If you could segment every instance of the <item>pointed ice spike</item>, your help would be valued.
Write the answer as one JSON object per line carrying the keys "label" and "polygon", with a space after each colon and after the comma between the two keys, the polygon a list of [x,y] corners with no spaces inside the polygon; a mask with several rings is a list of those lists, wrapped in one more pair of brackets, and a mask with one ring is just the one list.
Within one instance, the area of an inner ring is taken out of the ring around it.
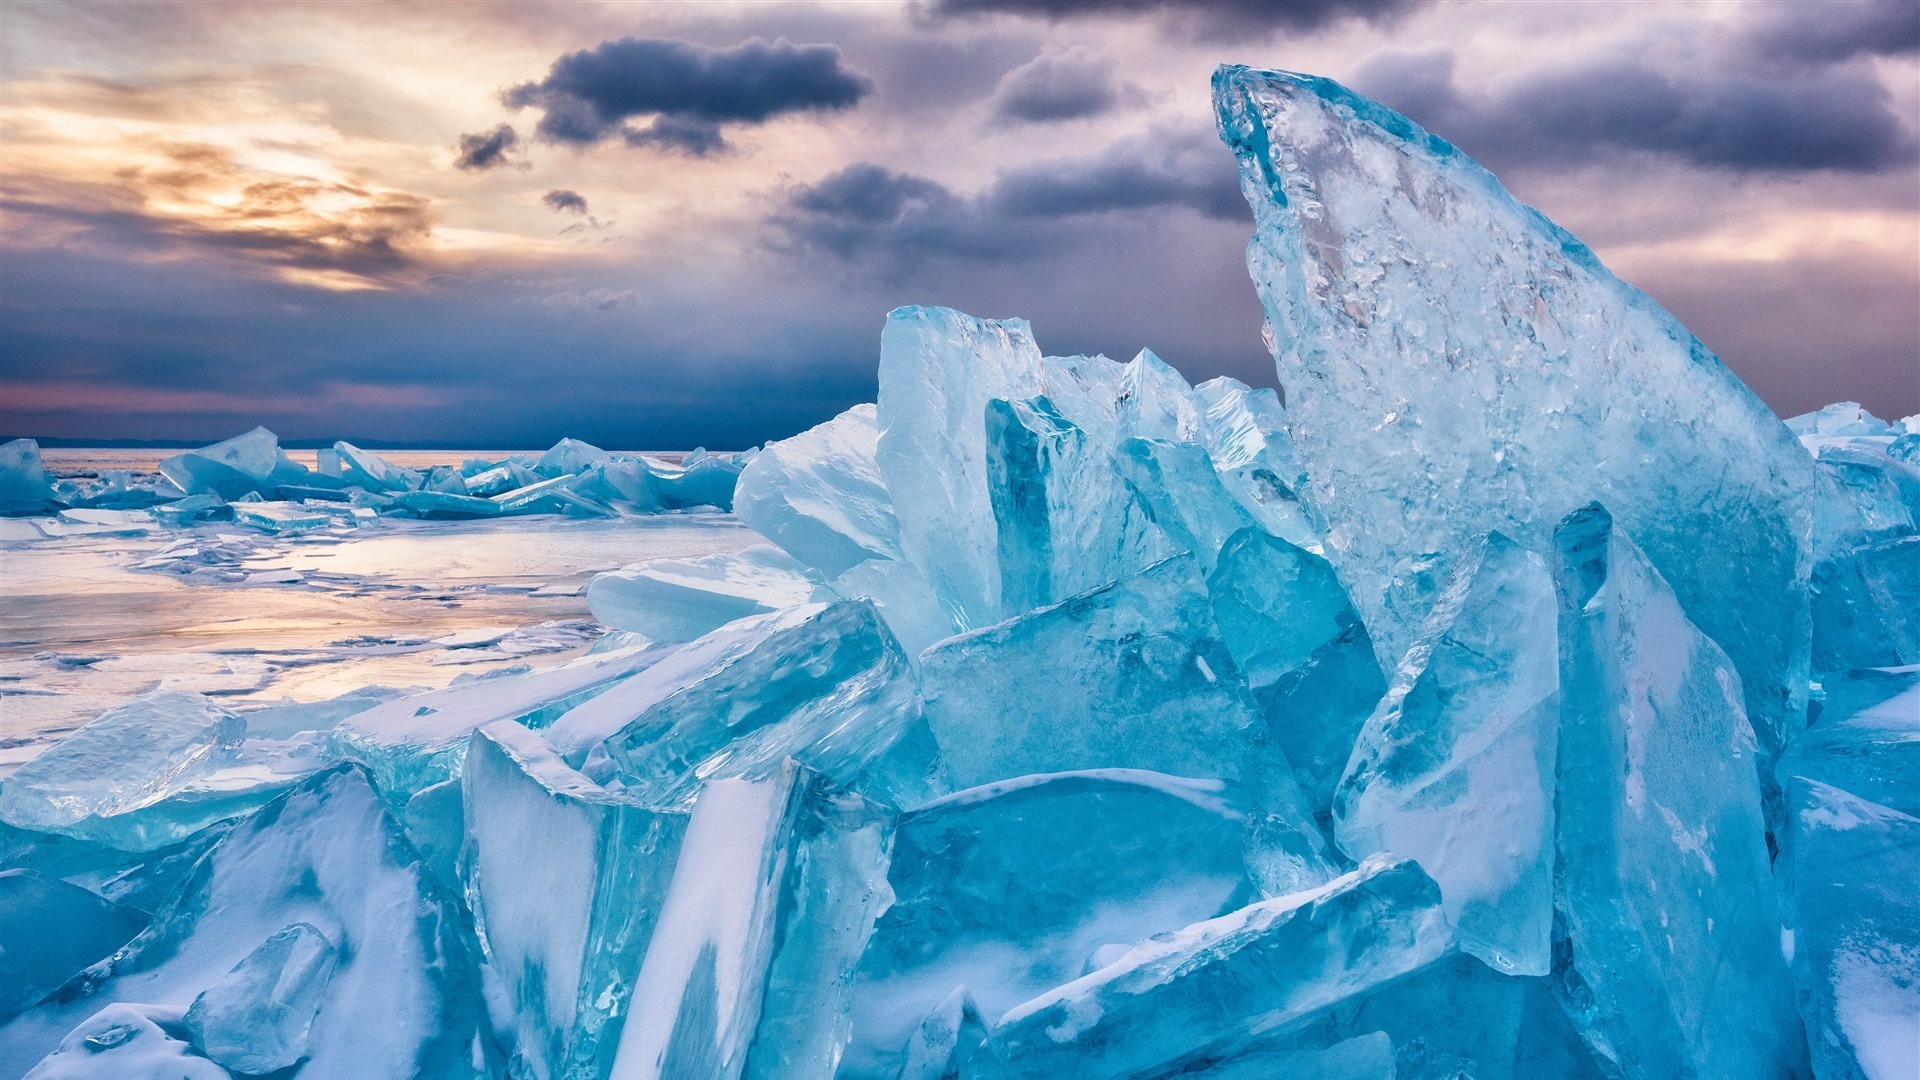
{"label": "pointed ice spike", "polygon": [[1642,293],[1615,278],[1584,245],[1508,194],[1493,177],[1445,141],[1328,79],[1227,65],[1214,74],[1214,97],[1222,137],[1239,157],[1242,185],[1258,221],[1248,265],[1267,312],[1294,440],[1329,528],[1326,550],[1366,620],[1384,665],[1403,654],[1469,540],[1496,529],[1542,551],[1558,518],[1592,500],[1605,501],[1671,584],[1688,616],[1735,660],[1762,748],[1776,754],[1804,709],[1808,646],[1805,581],[1810,564],[1811,465],[1783,424],[1680,324]]}
{"label": "pointed ice spike", "polygon": [[1027,774],[1099,768],[1136,768],[1207,779],[1241,780],[1257,719],[1255,707],[1219,635],[1193,558],[1182,554],[1123,580],[1016,619],[944,641],[921,655],[926,715],[955,785],[967,787]]}
{"label": "pointed ice spike", "polygon": [[876,406],[865,403],[792,438],[768,444],[742,471],[734,495],[734,513],[745,523],[824,576],[835,577],[867,559],[899,557],[899,526],[890,496],[876,461],[878,433]]}
{"label": "pointed ice spike", "polygon": [[783,550],[763,543],[737,551],[692,557],[655,559],[594,576],[587,589],[587,603],[595,618],[609,627],[640,633],[657,642],[683,642],[697,638],[737,619],[810,602],[820,584],[806,569]]}
{"label": "pointed ice spike", "polygon": [[467,839],[462,858],[467,897],[488,956],[512,1007],[516,1071],[542,1080],[606,1074],[628,1013],[628,998],[658,915],[686,825],[685,815],[656,813],[603,789],[565,765],[539,735],[514,722],[490,724],[476,735],[462,771]]}
{"label": "pointed ice spike", "polygon": [[704,782],[720,777],[765,775],[790,756],[846,785],[905,734],[919,715],[919,700],[908,661],[870,602],[843,601],[832,604],[812,604],[736,621],[678,649],[655,666],[568,712],[555,723],[549,738],[564,757],[582,766],[598,746],[606,755],[605,777],[618,777],[626,792],[654,806],[688,805]]}
{"label": "pointed ice spike", "polygon": [[[610,1074],[612,1080],[759,1077],[831,1078],[838,1057],[846,979],[885,898],[873,885],[885,879],[886,837],[878,818],[820,785],[808,770],[791,763],[761,779],[723,779],[703,787],[633,992],[631,1008]],[[797,917],[818,920],[805,929],[782,921]]]}
{"label": "pointed ice spike", "polygon": [[1436,887],[1414,862],[1374,859],[1317,890],[1265,901],[1141,944],[1108,966],[1010,1010],[995,1026],[992,1041],[998,1076],[1114,1078],[1176,1074],[1181,1066],[1236,1047],[1258,1033],[1306,1020],[1342,1000],[1422,968],[1445,955],[1451,942]]}
{"label": "pointed ice spike", "polygon": [[1241,860],[1245,795],[1220,781],[1198,781],[1138,770],[1112,769],[1021,777],[954,793],[901,816],[896,833],[890,879],[895,901],[881,918],[857,974],[853,994],[853,1039],[846,1056],[848,1076],[890,1077],[915,1029],[961,983],[983,1015],[992,1016],[1081,975],[1088,956],[1106,945],[1124,951],[1157,933],[1225,914],[1257,898]]}
{"label": "pointed ice spike", "polygon": [[1557,772],[1556,926],[1563,926],[1570,961],[1555,966],[1564,1002],[1595,1053],[1625,1077],[1692,1078],[1802,1075],[1806,1047],[1784,964],[1752,733],[1743,710],[1739,676],[1723,651],[1691,624],[1662,576],[1601,507],[1590,507],[1570,515],[1555,536],[1559,553],[1561,722]]}
{"label": "pointed ice spike", "polygon": [[988,400],[1022,400],[1040,392],[1040,355],[1025,320],[982,321],[948,309],[909,307],[890,312],[882,337],[879,377],[877,463],[898,516],[902,551],[923,575],[961,630],[989,625],[1002,618],[997,534],[987,487],[984,418]]}
{"label": "pointed ice spike", "polygon": [[292,924],[267,939],[220,980],[199,995],[185,1014],[184,1024],[195,1045],[212,1060],[231,1071],[247,1075],[263,1075],[292,1067],[307,1056],[312,1025],[335,967],[337,952],[332,942],[311,924]]}
{"label": "pointed ice spike", "polygon": [[1812,1052],[1815,1074],[1823,1079],[1913,1076],[1920,1065],[1920,901],[1914,886],[1920,879],[1920,819],[1797,775],[1787,780],[1792,824],[1784,860],[1791,918],[1781,945],[1790,955]]}
{"label": "pointed ice spike", "polygon": [[1350,858],[1388,851],[1417,859],[1439,885],[1448,917],[1463,950],[1508,974],[1545,975],[1550,969],[1553,873],[1554,781],[1558,723],[1557,608],[1554,584],[1543,559],[1494,532],[1466,556],[1394,677],[1393,685],[1360,734],[1333,805],[1335,836]]}

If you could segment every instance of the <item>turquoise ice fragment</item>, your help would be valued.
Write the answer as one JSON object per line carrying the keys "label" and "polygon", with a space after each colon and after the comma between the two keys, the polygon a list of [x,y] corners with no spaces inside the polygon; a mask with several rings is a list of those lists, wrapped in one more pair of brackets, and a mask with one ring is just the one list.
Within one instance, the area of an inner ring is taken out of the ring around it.
{"label": "turquoise ice fragment", "polygon": [[1448,951],[1450,938],[1436,886],[1413,862],[1375,858],[1318,889],[1261,902],[1138,945],[1103,968],[1013,1008],[996,1023],[990,1045],[996,1057],[994,1075],[1010,1077],[1126,1077],[1177,1073],[1182,1066],[1222,1055],[1263,1032],[1306,1020],[1342,1000],[1424,967]]}
{"label": "turquoise ice fragment", "polygon": [[299,922],[313,926],[338,950],[332,976],[307,1038],[305,1070],[314,1075],[399,1078],[467,1076],[491,1054],[475,973],[461,941],[461,917],[432,885],[419,860],[359,769],[343,766],[315,776],[229,832],[200,862],[184,887],[141,936],[87,972],[59,1001],[41,1005],[0,1028],[0,1073],[15,1074],[59,1043],[62,1034],[109,1002],[142,1002],[182,1012],[270,937]]}
{"label": "turquoise ice fragment", "polygon": [[1496,530],[1543,551],[1559,518],[1594,500],[1607,505],[1671,585],[1688,617],[1732,657],[1745,689],[1747,711],[1769,757],[1778,753],[1805,708],[1809,637],[1806,607],[1813,469],[1790,432],[1706,348],[1646,295],[1613,277],[1586,246],[1507,193],[1491,175],[1437,135],[1327,79],[1225,65],[1213,77],[1221,136],[1239,157],[1241,182],[1258,224],[1247,263],[1267,313],[1280,378],[1288,393],[1288,429],[1328,525],[1326,551],[1366,622],[1384,667],[1398,662],[1472,539]]}
{"label": "turquoise ice fragment", "polygon": [[687,823],[684,815],[657,813],[599,787],[564,764],[538,734],[510,721],[489,725],[476,735],[459,781],[465,792],[467,843],[462,857],[467,898],[489,961],[511,1006],[514,1072],[542,1080],[606,1076],[627,1017],[629,996],[662,902]]}
{"label": "turquoise ice fragment", "polygon": [[1555,966],[1570,1013],[1597,1056],[1624,1075],[1654,1077],[1788,1076],[1805,1070],[1806,1050],[1784,961],[1753,734],[1744,710],[1740,679],[1726,653],[1694,626],[1659,572],[1602,508],[1590,507],[1569,516],[1555,538],[1559,554],[1561,723],[1556,774],[1556,922],[1571,959]]}
{"label": "turquoise ice fragment", "polygon": [[1554,583],[1544,560],[1495,532],[1458,563],[1458,571],[1394,676],[1392,687],[1363,727],[1333,804],[1335,836],[1348,857],[1390,852],[1413,858],[1436,880],[1460,947],[1501,972],[1543,976],[1550,971],[1553,897],[1555,774],[1558,723],[1557,603]]}
{"label": "turquoise ice fragment", "polygon": [[587,656],[541,671],[450,686],[446,689],[392,700],[343,719],[329,734],[334,753],[367,765],[384,795],[398,808],[417,791],[456,777],[473,731],[491,723],[510,719],[538,729],[550,725],[569,710],[624,679],[650,667],[669,653],[666,649],[634,646]]}
{"label": "turquoise ice fragment", "polygon": [[339,475],[349,483],[371,492],[401,492],[420,489],[424,478],[419,472],[391,464],[377,455],[346,442],[335,442],[332,452],[339,463]]}
{"label": "turquoise ice fragment", "polygon": [[84,968],[112,953],[146,926],[146,914],[102,898],[85,889],[29,868],[0,870],[0,1023],[32,1006]]}
{"label": "turquoise ice fragment", "polygon": [[263,1075],[294,1066],[306,1056],[312,1027],[337,961],[337,950],[322,932],[307,923],[294,923],[268,938],[226,975],[196,998],[184,1016],[184,1025],[199,1050],[229,1071],[247,1075]]}
{"label": "turquoise ice fragment", "polygon": [[1863,799],[1912,816],[1920,816],[1920,665],[1893,669],[1863,669],[1827,678],[1817,720],[1799,736],[1780,766],[1781,773],[1827,784]]}
{"label": "turquoise ice fragment", "polygon": [[1205,779],[1241,780],[1258,717],[1216,625],[1193,557],[1182,555],[1062,603],[939,643],[920,657],[926,716],[955,785],[963,788],[1029,774],[1104,768],[1134,768]]}
{"label": "turquoise ice fragment", "polygon": [[1258,528],[1245,528],[1232,535],[1223,546],[1206,584],[1214,615],[1226,645],[1251,688],[1258,693],[1307,663],[1316,653],[1360,622],[1330,565],[1318,555]]}
{"label": "turquoise ice fragment", "polygon": [[203,448],[170,457],[160,463],[159,471],[188,495],[207,493],[232,501],[251,492],[260,492],[271,488],[273,475],[282,458],[276,436],[262,426],[251,431]]}
{"label": "turquoise ice fragment", "polygon": [[252,502],[236,501],[231,504],[234,521],[273,534],[295,533],[328,527],[334,523],[336,517],[328,511],[297,502]]}
{"label": "turquoise ice fragment", "polygon": [[610,627],[636,632],[661,643],[690,641],[738,619],[811,602],[820,583],[786,552],[770,545],[757,545],[734,552],[681,558],[660,558],[594,576],[587,589],[587,604],[597,620]]}
{"label": "turquoise ice fragment", "polygon": [[986,457],[985,410],[990,400],[1020,401],[1041,392],[1040,354],[1025,320],[982,321],[948,309],[909,307],[890,312],[882,334],[877,411],[876,465],[888,489],[899,523],[901,548],[907,560],[919,570],[958,629],[971,629],[999,622],[1002,616],[997,532],[989,496]]}
{"label": "turquoise ice fragment", "polygon": [[1824,1080],[1911,1076],[1920,1057],[1920,900],[1913,883],[1920,878],[1920,819],[1815,780],[1794,776],[1787,781],[1792,823],[1784,862],[1791,922],[1781,942],[1791,958],[1816,1076]]}
{"label": "turquoise ice fragment", "polygon": [[986,1040],[987,1030],[977,1007],[964,987],[958,987],[923,1019],[908,1042],[905,1059],[891,1080],[956,1080],[968,1074],[968,1065]]}
{"label": "turquoise ice fragment", "polygon": [[608,452],[586,442],[570,438],[564,438],[540,456],[534,466],[534,471],[544,476],[575,475],[609,459]]}
{"label": "turquoise ice fragment", "polygon": [[30,439],[15,439],[0,445],[0,515],[44,513],[54,496],[51,480],[44,469],[37,441]]}
{"label": "turquoise ice fragment", "polygon": [[231,1074],[201,1055],[181,1036],[179,1012],[147,1005],[111,1004],[94,1014],[69,1032],[56,1049],[24,1075],[31,1080],[98,1080],[104,1076],[119,1080],[230,1080]]}
{"label": "turquoise ice fragment", "polygon": [[1802,436],[1817,468],[1812,589],[1813,669],[1821,676],[1850,669],[1920,663],[1920,464],[1891,456],[1885,437]]}
{"label": "turquoise ice fragment", "polygon": [[[551,742],[568,759],[602,781],[617,780],[622,790],[654,806],[688,805],[704,783],[720,777],[763,775],[791,757],[845,784],[904,735],[920,711],[909,661],[870,602],[843,601],[799,606],[734,622],[668,654],[660,663],[567,712],[552,726]],[[603,766],[589,763],[604,754]]]}
{"label": "turquoise ice fragment", "polygon": [[768,444],[741,472],[734,494],[734,511],[739,519],[827,578],[837,576],[869,558],[899,558],[899,528],[891,498],[877,464],[878,423],[875,405],[859,405],[793,438]]}
{"label": "turquoise ice fragment", "polygon": [[1063,417],[1046,396],[1017,401],[990,400],[985,413],[987,485],[996,534],[1002,612],[1008,616],[1033,611],[1137,572],[1180,551],[1152,521],[1147,506],[1120,479],[1113,464],[1111,440],[1084,431]]}
{"label": "turquoise ice fragment", "polygon": [[1104,947],[1130,948],[1155,934],[1232,911],[1257,898],[1240,853],[1247,808],[1244,795],[1220,781],[1193,780],[1136,770],[1115,769],[1027,776],[957,792],[902,815],[897,826],[889,879],[895,901],[881,918],[858,973],[852,1001],[853,1039],[844,1066],[848,1076],[892,1076],[923,1018],[960,1013],[953,988],[964,986],[966,1006],[989,1018],[1082,974],[1089,957]]}
{"label": "turquoise ice fragment", "polygon": [[1301,545],[1316,544],[1322,529],[1316,510],[1302,497],[1307,485],[1307,477],[1286,433],[1286,413],[1274,389],[1252,388],[1232,378],[1220,377],[1194,387],[1194,393],[1206,406],[1202,435],[1222,484],[1267,532]]}
{"label": "turquoise ice fragment", "polygon": [[[639,973],[611,1075],[620,1078],[739,1077],[743,1076],[832,1077],[837,1061],[847,973],[883,905],[886,847],[884,819],[849,805],[802,767],[792,764],[756,779],[723,779],[705,786],[695,806],[648,951]],[[798,912],[829,916],[800,934],[782,919]],[[795,996],[800,985],[814,990]]]}
{"label": "turquoise ice fragment", "polygon": [[168,691],[143,696],[111,710],[22,766],[0,788],[0,820],[20,828],[59,832],[133,851],[150,850],[172,842],[218,818],[180,822],[164,800],[231,762],[245,737],[245,720],[194,692]]}

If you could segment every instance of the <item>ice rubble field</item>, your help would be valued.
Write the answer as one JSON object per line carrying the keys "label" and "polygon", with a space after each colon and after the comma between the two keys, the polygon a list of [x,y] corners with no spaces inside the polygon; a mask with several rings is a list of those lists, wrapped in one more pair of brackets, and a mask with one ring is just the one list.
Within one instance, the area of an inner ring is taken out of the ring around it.
{"label": "ice rubble field", "polygon": [[[372,692],[240,713],[192,692],[160,691],[113,708],[0,783],[0,1072],[51,1077],[741,1077],[1912,1078],[1920,1061],[1920,417],[1888,425],[1847,404],[1781,424],[1673,319],[1444,141],[1330,81],[1229,66],[1215,76],[1216,108],[1258,222],[1248,258],[1290,404],[1225,379],[1192,388],[1158,358],[1042,357],[1025,324],[908,307],[886,319],[878,400],[740,462],[733,511],[770,544],[639,564],[592,579],[586,600],[608,632],[576,659],[406,696]],[[378,459],[341,446],[327,480],[285,478],[258,434],[190,456],[158,518],[213,512],[268,530],[314,528],[381,512],[468,512],[488,471],[394,480]],[[580,461],[500,482],[574,514],[655,508]],[[8,472],[9,498],[39,477],[23,461]]]}

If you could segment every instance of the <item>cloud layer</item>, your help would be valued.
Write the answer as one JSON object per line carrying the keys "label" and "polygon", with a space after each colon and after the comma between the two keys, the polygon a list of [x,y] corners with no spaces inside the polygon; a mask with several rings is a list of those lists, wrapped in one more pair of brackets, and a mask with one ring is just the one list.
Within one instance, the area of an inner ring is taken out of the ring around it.
{"label": "cloud layer", "polygon": [[1130,3],[907,1],[896,6],[720,5],[296,8],[273,5],[17,8],[9,13],[0,100],[0,434],[213,440],[263,421],[288,436],[538,446],[569,434],[627,448],[736,447],[786,435],[872,395],[878,331],[886,310],[903,303],[947,304],[987,316],[1027,316],[1050,353],[1157,351],[1197,380],[1221,373],[1271,385],[1260,312],[1242,264],[1251,222],[1207,107],[1207,78],[1220,60],[1321,72],[1378,97],[1461,146],[1675,312],[1783,415],[1851,397],[1886,415],[1919,411],[1920,197],[1913,185],[1920,114],[1920,7],[1864,0],[1810,4]]}

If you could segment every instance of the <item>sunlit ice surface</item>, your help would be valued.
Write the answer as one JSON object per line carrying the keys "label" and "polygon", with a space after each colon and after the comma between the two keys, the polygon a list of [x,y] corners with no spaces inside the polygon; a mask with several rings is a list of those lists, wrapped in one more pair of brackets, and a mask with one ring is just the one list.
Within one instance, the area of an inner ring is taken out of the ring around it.
{"label": "sunlit ice surface", "polygon": [[[499,521],[384,521],[381,528],[270,536],[226,522],[136,536],[48,538],[27,519],[0,520],[0,773],[8,773],[52,742],[131,696],[159,688],[205,693],[236,709],[325,699],[368,685],[439,688],[457,676],[565,660],[587,649],[605,630],[589,616],[583,589],[593,574],[643,559],[731,552],[758,540],[731,516],[715,512],[585,521],[546,515]],[[191,583],[150,564],[182,546],[232,549],[225,582]],[[154,451],[51,451],[117,460]]]}

